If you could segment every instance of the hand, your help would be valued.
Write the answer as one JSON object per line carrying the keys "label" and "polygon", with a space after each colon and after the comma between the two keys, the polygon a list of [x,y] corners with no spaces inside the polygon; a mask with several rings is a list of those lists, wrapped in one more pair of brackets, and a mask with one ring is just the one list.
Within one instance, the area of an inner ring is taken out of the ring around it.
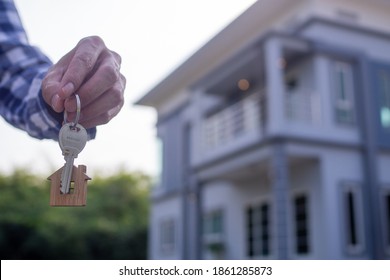
{"label": "hand", "polygon": [[120,72],[121,57],[118,54],[108,49],[99,37],[94,36],[82,39],[77,46],[58,61],[47,73],[42,83],[42,91],[43,97],[46,102],[54,111],[59,112],[67,111],[69,120],[74,120],[76,111],[76,100],[74,96],[75,92],[79,95],[81,102],[81,110],[79,123],[86,128],[90,128],[107,123],[118,114],[124,103],[124,92],[126,81],[125,77]]}

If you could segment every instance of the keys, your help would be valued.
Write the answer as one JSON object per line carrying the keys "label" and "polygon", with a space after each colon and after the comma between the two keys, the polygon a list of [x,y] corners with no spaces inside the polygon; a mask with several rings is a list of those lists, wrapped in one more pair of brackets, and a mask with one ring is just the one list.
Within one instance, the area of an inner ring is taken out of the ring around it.
{"label": "keys", "polygon": [[86,144],[87,140],[87,133],[84,127],[79,124],[74,125],[73,123],[67,123],[62,126],[59,135],[59,144],[61,148],[63,155],[65,159],[65,164],[61,176],[61,193],[65,194],[69,193],[70,189],[70,185],[72,176],[72,172],[74,160],[78,155],[84,148]]}
{"label": "keys", "polygon": [[86,144],[88,136],[85,128],[81,126],[78,122],[80,115],[81,106],[79,97],[76,93],[77,108],[75,120],[69,123],[66,111],[64,113],[64,123],[60,130],[58,140],[63,155],[65,159],[65,165],[47,178],[51,181],[50,198],[50,206],[86,206],[87,200],[87,182],[92,179],[86,175],[86,166],[84,165],[73,166],[74,160],[84,148]]}
{"label": "keys", "polygon": [[65,164],[61,176],[61,192],[64,194],[68,194],[70,191],[70,187],[72,176],[72,172],[74,160],[78,155],[84,148],[86,144],[88,136],[85,128],[78,123],[81,107],[79,95],[75,94],[77,105],[76,118],[74,123],[67,123],[67,114],[65,110],[64,117],[64,124],[60,130],[59,135],[59,144],[61,149],[65,160]]}

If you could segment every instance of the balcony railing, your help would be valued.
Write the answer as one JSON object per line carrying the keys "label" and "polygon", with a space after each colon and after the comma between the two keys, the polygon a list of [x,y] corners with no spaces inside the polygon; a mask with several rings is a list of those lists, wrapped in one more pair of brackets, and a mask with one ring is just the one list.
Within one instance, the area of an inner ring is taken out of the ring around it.
{"label": "balcony railing", "polygon": [[295,92],[287,92],[285,96],[285,116],[287,121],[296,121],[310,123],[317,123],[320,121],[321,117],[320,102],[319,97],[314,91],[310,90],[302,90]]}
{"label": "balcony railing", "polygon": [[[266,107],[266,90],[253,94],[234,104],[212,115],[206,119],[203,125],[203,147],[205,151],[227,145],[247,136],[262,133],[266,125],[266,112],[269,108]],[[283,110],[286,123],[293,122],[297,123],[316,124],[320,123],[321,117],[320,102],[319,97],[313,90],[302,90],[295,92],[286,92]],[[271,108],[274,110],[278,110],[278,108]]]}
{"label": "balcony railing", "polygon": [[260,101],[262,95],[258,93],[257,94],[253,94],[238,102],[207,118],[204,124],[203,130],[204,136],[204,148],[207,150],[224,145],[248,134],[261,130],[261,109]]}

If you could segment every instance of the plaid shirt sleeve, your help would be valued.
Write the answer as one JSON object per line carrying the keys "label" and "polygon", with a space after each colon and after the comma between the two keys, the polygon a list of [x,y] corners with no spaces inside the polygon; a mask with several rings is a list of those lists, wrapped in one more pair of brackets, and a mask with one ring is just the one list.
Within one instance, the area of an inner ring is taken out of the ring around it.
{"label": "plaid shirt sleeve", "polygon": [[[29,44],[18,14],[14,4],[12,0],[0,0],[0,115],[8,122],[14,126],[27,132],[30,136],[40,139],[49,139],[58,140],[58,135],[64,115],[57,113],[48,106],[43,99],[41,91],[42,80],[52,63],[45,55],[36,48]],[[96,129],[95,128],[87,130],[90,139],[95,137]]]}

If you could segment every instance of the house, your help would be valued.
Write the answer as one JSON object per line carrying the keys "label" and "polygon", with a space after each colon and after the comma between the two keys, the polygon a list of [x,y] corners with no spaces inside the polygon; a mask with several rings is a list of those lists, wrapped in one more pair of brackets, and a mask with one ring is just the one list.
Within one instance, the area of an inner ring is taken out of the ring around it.
{"label": "house", "polygon": [[151,197],[149,255],[151,259],[390,259],[390,0],[266,0],[258,1],[195,53],[186,61],[139,100],[137,104],[154,107],[158,112],[157,132],[161,145],[162,176]]}

